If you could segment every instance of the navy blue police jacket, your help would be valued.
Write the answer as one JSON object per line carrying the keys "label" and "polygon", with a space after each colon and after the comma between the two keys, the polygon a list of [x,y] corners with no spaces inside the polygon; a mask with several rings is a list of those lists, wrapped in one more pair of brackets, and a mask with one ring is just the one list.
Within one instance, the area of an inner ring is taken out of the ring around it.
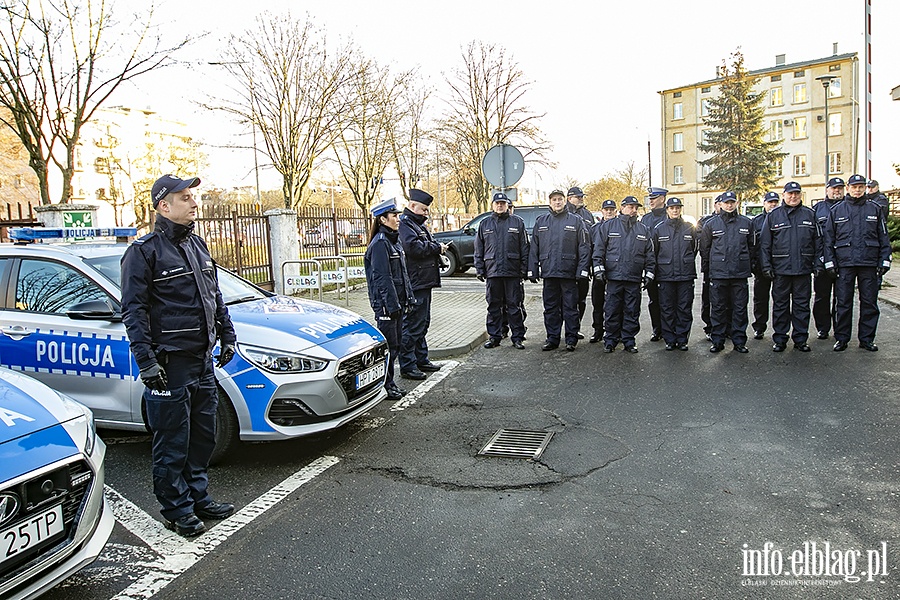
{"label": "navy blue police jacket", "polygon": [[792,207],[782,204],[771,211],[759,237],[760,268],[764,271],[771,270],[777,275],[794,276],[805,275],[822,270],[823,242],[815,212],[812,208],[801,205]]}
{"label": "navy blue police jacket", "polygon": [[188,226],[175,223],[158,214],[153,232],[134,241],[126,250],[121,260],[122,314],[132,352],[139,368],[143,371],[157,363],[157,352],[183,351],[204,359],[210,355],[218,337],[222,344],[234,344],[236,339],[233,325],[219,289],[215,266],[205,242],[193,232],[193,223]]}
{"label": "navy blue police jacket", "polygon": [[653,231],[653,243],[656,254],[656,270],[655,277],[657,281],[688,281],[696,279],[696,258],[699,248],[699,232],[692,224],[679,217],[675,219],[668,218],[657,224]]}
{"label": "navy blue police jacket", "polygon": [[863,197],[855,199],[848,195],[833,207],[824,226],[824,265],[826,269],[846,267],[878,267],[891,268],[891,247],[882,210],[877,204]]}
{"label": "navy blue police jacket", "polygon": [[876,203],[882,210],[885,216],[889,213],[890,207],[890,202],[886,195],[880,192],[878,192],[865,194],[866,199],[870,200]]}
{"label": "navy blue police jacket", "polygon": [[522,218],[507,212],[500,214],[495,213],[481,221],[475,239],[474,264],[477,274],[488,278],[499,277],[524,278],[527,272],[530,245],[525,224]]}
{"label": "navy blue police jacket", "polygon": [[594,228],[594,237],[593,264],[595,273],[605,272],[608,280],[615,281],[641,282],[645,272],[651,279],[655,277],[656,260],[652,239],[652,233],[646,225],[637,221],[636,216],[620,215],[616,218],[604,221],[599,228]]}
{"label": "navy blue police jacket", "polygon": [[531,240],[527,278],[551,278],[584,279],[589,277],[590,261],[590,243],[585,223],[582,218],[570,213],[566,209],[556,213],[549,211],[536,218]]}
{"label": "navy blue police jacket", "polygon": [[769,213],[763,212],[753,217],[751,220],[753,231],[755,252],[751,258],[751,269],[754,274],[759,275],[761,274],[762,270],[760,258],[760,247],[759,243],[762,230],[765,225]]}
{"label": "navy blue police jacket", "polygon": [[[702,232],[706,222],[718,213],[712,213],[705,215],[701,216],[697,224],[697,230],[699,238],[702,243]],[[708,266],[706,259],[701,251],[701,271],[704,275],[707,280],[709,271]]]}
{"label": "navy blue police jacket", "polygon": [[401,215],[399,229],[400,240],[405,252],[409,278],[414,291],[433,288],[441,286],[439,269],[440,265],[441,245],[436,241],[425,225],[426,216],[415,213],[406,208]]}
{"label": "navy blue police jacket", "polygon": [[700,247],[701,259],[707,266],[710,279],[737,279],[751,277],[751,257],[754,251],[752,227],[752,222],[747,216],[739,215],[736,211],[730,212],[722,211],[706,220],[701,231],[701,242]]}
{"label": "navy blue police jacket", "polygon": [[824,226],[828,216],[833,208],[842,199],[831,200],[833,199],[824,199],[817,202],[813,207],[820,230],[824,231]]}
{"label": "navy blue police jacket", "polygon": [[364,267],[370,304],[376,317],[387,317],[403,311],[415,301],[406,266],[405,254],[399,240],[399,232],[380,224],[379,230],[370,243],[364,255]]}
{"label": "navy blue police jacket", "polygon": [[655,209],[652,209],[646,213],[641,217],[640,222],[648,227],[652,231],[660,223],[668,219],[665,207]]}
{"label": "navy blue police jacket", "polygon": [[566,206],[567,211],[580,217],[584,220],[589,229],[596,221],[594,215],[584,205],[577,207],[573,204],[567,201]]}

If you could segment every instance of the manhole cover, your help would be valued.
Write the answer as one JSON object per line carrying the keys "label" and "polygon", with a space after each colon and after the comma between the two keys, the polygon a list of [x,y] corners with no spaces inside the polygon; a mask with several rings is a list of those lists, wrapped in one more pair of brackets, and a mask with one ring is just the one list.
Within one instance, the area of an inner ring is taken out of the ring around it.
{"label": "manhole cover", "polygon": [[481,451],[477,455],[497,456],[527,459],[536,459],[540,457],[553,435],[553,432],[504,429],[499,429]]}

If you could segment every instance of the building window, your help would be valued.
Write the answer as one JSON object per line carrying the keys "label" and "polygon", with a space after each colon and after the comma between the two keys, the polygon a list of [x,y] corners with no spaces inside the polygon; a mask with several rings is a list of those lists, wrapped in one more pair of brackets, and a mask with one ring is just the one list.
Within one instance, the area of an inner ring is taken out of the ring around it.
{"label": "building window", "polygon": [[795,155],[793,158],[793,172],[794,176],[804,176],[808,173],[806,172],[807,166],[806,155]]}
{"label": "building window", "polygon": [[806,83],[798,83],[793,85],[793,103],[804,103],[808,101],[807,90]]}
{"label": "building window", "polygon": [[709,93],[711,90],[711,86],[701,87],[701,93]]}
{"label": "building window", "polygon": [[829,70],[830,72],[839,71],[841,70],[841,66],[840,64],[837,64],[833,65],[829,65]]}
{"label": "building window", "polygon": [[842,131],[842,113],[829,113],[829,121],[828,136],[837,136],[841,135]]}
{"label": "building window", "polygon": [[679,152],[684,150],[683,141],[683,133],[673,133],[673,151]]}
{"label": "building window", "polygon": [[771,125],[770,134],[770,141],[778,141],[783,139],[783,123],[780,119],[772,121]]}
{"label": "building window", "polygon": [[772,82],[776,82],[781,81],[782,77],[780,74],[778,75],[774,75],[770,77],[770,81]]}
{"label": "building window", "polygon": [[683,166],[674,166],[673,183],[678,184],[684,184],[683,170]]}
{"label": "building window", "polygon": [[708,164],[705,164],[701,165],[701,178],[704,180],[709,175],[712,170],[712,165]]}
{"label": "building window", "polygon": [[682,96],[682,92],[678,91],[679,92],[674,92],[673,95],[674,98],[679,98]]}
{"label": "building window", "polygon": [[837,77],[830,81],[829,88],[829,98],[839,97],[842,95],[841,78]]}
{"label": "building window", "polygon": [[710,101],[707,99],[703,99],[701,102],[701,116],[707,116],[709,115],[710,107]]}
{"label": "building window", "polygon": [[829,155],[829,174],[837,174],[842,173],[842,167],[841,152],[830,152]]}
{"label": "building window", "polygon": [[774,172],[774,176],[777,178],[783,178],[783,159],[776,160]]}
{"label": "building window", "polygon": [[712,197],[702,197],[702,214],[706,215],[712,213]]}
{"label": "building window", "polygon": [[783,106],[783,92],[782,87],[770,88],[770,106]]}
{"label": "building window", "polygon": [[799,70],[794,72],[794,76],[795,78],[804,77],[805,75],[805,70]]}
{"label": "building window", "polygon": [[795,117],[794,122],[793,139],[803,139],[808,137],[807,126],[807,117]]}
{"label": "building window", "polygon": [[683,104],[679,102],[673,104],[673,119],[683,119]]}

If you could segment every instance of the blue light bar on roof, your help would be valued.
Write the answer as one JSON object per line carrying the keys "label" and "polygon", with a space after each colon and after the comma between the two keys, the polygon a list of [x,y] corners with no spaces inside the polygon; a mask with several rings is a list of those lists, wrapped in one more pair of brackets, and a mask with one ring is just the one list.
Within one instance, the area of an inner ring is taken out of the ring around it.
{"label": "blue light bar on roof", "polygon": [[136,237],[137,229],[132,227],[110,228],[54,228],[32,227],[10,228],[9,236],[11,240],[20,241],[30,241],[55,239],[59,240],[80,238],[81,239],[103,237]]}

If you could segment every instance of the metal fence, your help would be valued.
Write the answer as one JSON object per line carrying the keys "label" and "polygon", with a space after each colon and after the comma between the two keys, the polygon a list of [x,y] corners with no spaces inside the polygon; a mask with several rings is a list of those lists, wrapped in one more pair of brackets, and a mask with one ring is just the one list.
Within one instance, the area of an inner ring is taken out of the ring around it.
{"label": "metal fence", "polygon": [[236,205],[205,205],[200,209],[195,228],[196,233],[205,239],[214,260],[220,265],[228,269],[266,289],[272,290],[274,286],[273,272],[271,262],[270,230],[268,220],[255,204],[238,204]]}

